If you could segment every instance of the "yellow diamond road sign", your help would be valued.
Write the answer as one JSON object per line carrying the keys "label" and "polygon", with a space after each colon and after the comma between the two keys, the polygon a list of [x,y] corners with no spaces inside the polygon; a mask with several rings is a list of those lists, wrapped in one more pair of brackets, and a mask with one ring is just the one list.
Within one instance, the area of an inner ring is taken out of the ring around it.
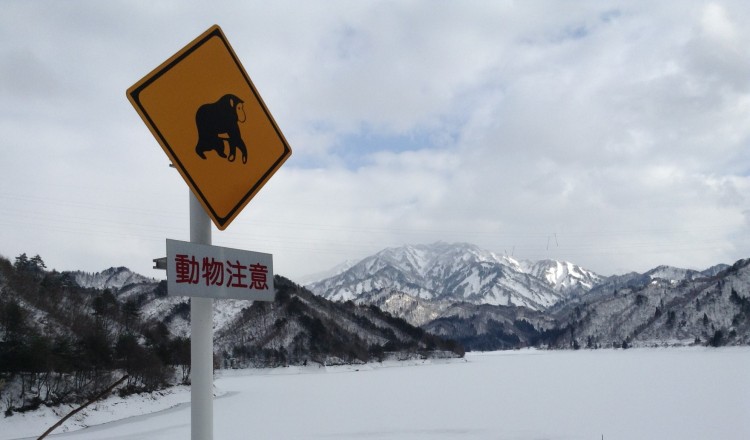
{"label": "yellow diamond road sign", "polygon": [[270,178],[291,155],[291,149],[220,28],[216,24],[126,91],[127,96],[215,224],[220,230],[224,230]]}

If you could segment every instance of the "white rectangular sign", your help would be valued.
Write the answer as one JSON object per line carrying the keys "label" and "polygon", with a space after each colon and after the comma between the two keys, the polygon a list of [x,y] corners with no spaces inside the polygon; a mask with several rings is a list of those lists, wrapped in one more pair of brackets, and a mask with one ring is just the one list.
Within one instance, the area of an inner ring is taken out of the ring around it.
{"label": "white rectangular sign", "polygon": [[168,296],[182,296],[205,297],[221,299],[233,299],[273,301],[275,294],[273,279],[272,255],[263,253],[192,243],[167,239],[167,278]]}

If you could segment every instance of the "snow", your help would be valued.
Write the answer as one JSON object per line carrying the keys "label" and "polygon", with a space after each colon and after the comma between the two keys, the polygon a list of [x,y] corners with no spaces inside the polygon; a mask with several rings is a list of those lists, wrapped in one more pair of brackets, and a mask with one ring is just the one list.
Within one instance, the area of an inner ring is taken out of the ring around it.
{"label": "snow", "polygon": [[[712,349],[689,348],[571,351],[540,351],[530,350],[468,354],[465,360],[435,360],[334,367],[312,366],[257,370],[222,371],[214,381],[219,395],[214,402],[214,439],[252,438],[263,439],[331,438],[352,439],[481,439],[490,438],[563,440],[582,439],[681,439],[750,439],[750,374],[750,347]],[[127,399],[125,410],[113,397],[70,428],[70,432],[50,436],[61,439],[170,439],[189,438],[190,410],[180,397],[189,396],[184,388],[156,400],[143,396]],[[0,439],[35,438],[56,420],[48,410],[0,419]],[[76,431],[77,426],[96,424],[100,425]]]}
{"label": "snow", "polygon": [[236,316],[240,314],[243,309],[251,306],[253,302],[247,300],[226,299],[222,300],[213,301],[213,327],[214,331],[221,329],[226,327],[228,323],[232,321]]}
{"label": "snow", "polygon": [[[164,391],[147,394],[139,394],[123,399],[116,396],[111,396],[101,401],[92,404],[74,416],[59,427],[47,438],[68,438],[91,432],[120,423],[125,423],[143,418],[161,415],[163,411],[182,406],[189,410],[190,390],[188,386],[176,386]],[[18,414],[0,419],[0,439],[31,438],[35,439],[50,427],[79,406],[64,406],[55,408],[41,407],[40,410],[28,413]]]}

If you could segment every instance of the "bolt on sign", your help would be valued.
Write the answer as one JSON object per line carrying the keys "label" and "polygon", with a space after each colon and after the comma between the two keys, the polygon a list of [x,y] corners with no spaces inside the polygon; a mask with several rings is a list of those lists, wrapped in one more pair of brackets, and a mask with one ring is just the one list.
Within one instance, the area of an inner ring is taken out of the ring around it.
{"label": "bolt on sign", "polygon": [[185,47],[127,90],[128,98],[217,227],[223,231],[290,156],[291,149],[283,135],[220,28],[214,25]]}
{"label": "bolt on sign", "polygon": [[167,239],[167,291],[169,296],[184,296],[207,297],[219,299],[230,299],[274,301],[273,265],[271,254],[220,247]]}

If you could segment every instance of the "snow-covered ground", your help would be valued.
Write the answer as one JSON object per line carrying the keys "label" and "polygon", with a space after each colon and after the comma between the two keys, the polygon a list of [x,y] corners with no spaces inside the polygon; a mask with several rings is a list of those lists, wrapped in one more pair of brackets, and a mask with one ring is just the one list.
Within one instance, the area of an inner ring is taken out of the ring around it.
{"label": "snow-covered ground", "polygon": [[[325,368],[316,367],[231,371],[222,372],[215,380],[218,395],[214,404],[214,439],[538,439],[681,439],[750,439],[750,347],[714,349],[690,348],[578,351],[521,351],[468,354],[466,359]],[[190,439],[189,391],[182,388],[156,399],[139,397],[123,402],[113,398],[99,405],[98,411],[88,411],[86,418],[69,425],[69,431],[49,437],[61,439],[170,439]],[[35,438],[56,420],[49,411],[0,419],[0,439]],[[83,424],[99,424],[75,431]]]}

